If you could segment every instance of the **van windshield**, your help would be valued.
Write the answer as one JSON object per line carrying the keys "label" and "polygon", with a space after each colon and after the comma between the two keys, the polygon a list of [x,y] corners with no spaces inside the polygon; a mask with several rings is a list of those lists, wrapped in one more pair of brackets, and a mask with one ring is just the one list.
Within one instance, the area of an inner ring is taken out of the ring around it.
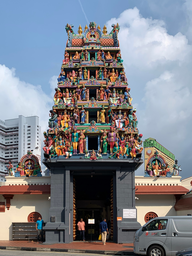
{"label": "van windshield", "polygon": [[156,219],[158,220],[154,220],[150,222],[150,223],[146,225],[146,229],[147,231],[154,230],[161,230],[166,229],[168,221],[168,219]]}

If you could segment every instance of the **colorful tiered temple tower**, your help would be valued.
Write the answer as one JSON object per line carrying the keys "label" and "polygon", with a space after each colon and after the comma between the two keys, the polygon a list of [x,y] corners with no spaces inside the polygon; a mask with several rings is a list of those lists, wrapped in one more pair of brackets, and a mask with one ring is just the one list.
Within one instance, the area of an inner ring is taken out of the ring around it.
{"label": "colorful tiered temple tower", "polygon": [[[118,33],[120,28],[118,24],[112,26],[112,31],[108,34],[105,25],[103,31],[92,22],[83,30],[79,25],[78,34],[74,34],[73,27],[67,24],[66,29],[68,36],[63,62],[58,79],[58,86],[55,90],[53,109],[50,111],[49,128],[44,134],[45,142],[44,150],[45,154],[44,164],[51,170],[51,198],[50,221],[46,226],[46,242],[70,242],[76,238],[76,224],[81,214],[85,220],[94,219],[98,222],[104,217],[110,221],[111,231],[111,239],[119,243],[132,241],[134,232],[139,226],[137,219],[135,205],[135,198],[134,171],[142,164],[141,155],[142,149],[142,137],[137,128],[138,123],[135,109],[133,108],[131,95],[124,69],[119,46]],[[96,202],[100,189],[104,196],[100,195],[100,206],[94,206],[91,214],[85,213],[92,209],[88,201]],[[80,205],[86,198],[89,198],[83,209]],[[97,235],[97,229],[95,225],[93,234]],[[106,185],[106,190],[101,187]],[[96,192],[92,192],[97,187]],[[97,211],[98,208],[104,210]],[[88,197],[89,192],[92,196]]]}

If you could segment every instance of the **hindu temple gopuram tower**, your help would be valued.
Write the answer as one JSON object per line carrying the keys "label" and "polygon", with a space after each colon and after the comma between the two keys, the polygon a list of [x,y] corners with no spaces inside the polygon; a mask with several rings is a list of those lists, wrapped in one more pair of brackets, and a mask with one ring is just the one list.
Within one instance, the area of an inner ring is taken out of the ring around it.
{"label": "hindu temple gopuram tower", "polygon": [[44,134],[44,149],[45,155],[44,164],[51,170],[51,204],[49,212],[50,220],[45,226],[46,242],[51,243],[59,242],[66,243],[78,239],[77,228],[77,221],[82,217],[86,224],[86,239],[98,240],[99,231],[99,222],[105,217],[109,225],[111,240],[118,243],[132,242],[134,233],[140,226],[137,220],[137,215],[135,205],[135,171],[142,163],[141,157],[142,147],[141,135],[138,130],[137,125],[136,109],[133,108],[128,81],[124,69],[118,39],[119,25],[113,25],[109,35],[105,25],[103,30],[92,21],[89,27],[85,26],[84,33],[80,25],[76,35],[72,27],[68,23],[65,28],[68,35],[61,71],[58,77],[58,85],[55,90],[53,107],[50,111],[49,128]]}

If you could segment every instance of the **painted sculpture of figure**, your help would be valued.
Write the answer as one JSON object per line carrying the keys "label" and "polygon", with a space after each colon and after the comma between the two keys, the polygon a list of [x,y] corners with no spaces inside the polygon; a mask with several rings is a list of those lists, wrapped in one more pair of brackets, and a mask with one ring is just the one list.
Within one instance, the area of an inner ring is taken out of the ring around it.
{"label": "painted sculpture of figure", "polygon": [[133,114],[132,112],[133,120],[133,126],[134,130],[136,130],[138,123],[136,113],[136,109],[137,108],[133,109]]}
{"label": "painted sculpture of figure", "polygon": [[100,49],[97,53],[97,60],[100,61],[101,59],[101,53]]}
{"label": "painted sculpture of figure", "polygon": [[179,167],[181,166],[178,166],[178,160],[175,160],[175,164],[173,166],[173,170],[172,175],[174,176],[178,176],[179,175],[179,171],[181,171],[183,170]]}
{"label": "painted sculpture of figure", "polygon": [[131,104],[132,99],[129,93],[130,92],[130,88],[126,87],[124,93],[124,98],[127,103],[129,103],[130,106]]}
{"label": "painted sculpture of figure", "polygon": [[126,151],[126,156],[130,157],[128,156],[130,156],[131,148],[130,143],[128,137],[126,137],[126,145],[125,143]]}
{"label": "painted sculpture of figure", "polygon": [[141,153],[143,150],[142,144],[142,140],[141,140],[143,135],[141,134],[137,135],[136,134],[135,144],[135,148],[136,146],[137,153]]}
{"label": "painted sculpture of figure", "polygon": [[76,51],[75,55],[73,56],[73,60],[79,60],[80,58],[80,54]]}
{"label": "painted sculpture of figure", "polygon": [[102,155],[102,150],[100,148],[99,151],[97,153],[97,157],[98,159],[102,159],[103,158]]}
{"label": "painted sculpture of figure", "polygon": [[78,75],[79,79],[82,79],[82,68],[79,68],[78,71]]}
{"label": "painted sculpture of figure", "polygon": [[67,103],[70,96],[69,90],[67,87],[65,92],[63,92],[64,102],[65,103]]}
{"label": "painted sculpture of figure", "polygon": [[108,140],[110,148],[110,152],[112,155],[113,151],[113,148],[116,141],[117,141],[116,132],[114,132],[114,128],[112,127],[110,127],[110,132],[108,134]]}
{"label": "painted sculpture of figure", "polygon": [[85,50],[85,60],[88,61],[88,56],[89,54],[87,50]]}
{"label": "painted sculpture of figure", "polygon": [[112,60],[113,59],[109,51],[105,54],[105,59],[108,60]]}
{"label": "painted sculpture of figure", "polygon": [[82,61],[83,59],[84,61],[84,53],[82,49],[81,56],[80,55]]}
{"label": "painted sculpture of figure", "polygon": [[79,133],[77,132],[77,128],[75,127],[74,126],[72,134],[72,138],[73,152],[75,154],[77,154],[78,143],[79,139]]}
{"label": "painted sculpture of figure", "polygon": [[104,70],[103,75],[104,73],[104,79],[107,79],[107,70],[105,66]]}
{"label": "painted sculpture of figure", "polygon": [[113,68],[112,71],[110,74],[110,80],[111,82],[115,82],[117,78],[116,74]]}
{"label": "painted sculpture of figure", "polygon": [[132,159],[135,158],[136,158],[137,152],[136,153],[135,143],[134,143],[130,153]]}
{"label": "painted sculpture of figure", "polygon": [[104,131],[102,137],[101,138],[102,150],[103,154],[107,154],[108,140],[106,131]]}
{"label": "painted sculpture of figure", "polygon": [[95,149],[93,149],[90,155],[90,160],[97,160],[96,153],[94,150]]}
{"label": "painted sculpture of figure", "polygon": [[153,173],[152,169],[150,165],[150,164],[149,162],[146,166],[146,173],[151,177],[155,176],[153,174]]}
{"label": "painted sculpture of figure", "polygon": [[156,176],[160,176],[160,172],[161,166],[159,165],[157,160],[156,159],[155,164],[152,165],[154,175]]}
{"label": "painted sculpture of figure", "polygon": [[112,121],[112,116],[113,112],[111,107],[109,107],[107,111],[107,123],[111,123]]}
{"label": "painted sculpture of figure", "polygon": [[123,116],[124,124],[125,128],[127,128],[129,124],[129,120],[127,116],[127,113],[125,111]]}
{"label": "painted sculpture of figure", "polygon": [[11,161],[10,159],[9,164],[7,168],[9,173],[9,176],[13,176],[13,166]]}
{"label": "painted sculpture of figure", "polygon": [[76,74],[75,70],[72,70],[70,79],[71,79],[72,82],[75,82],[77,78],[77,74]]}
{"label": "painted sculpture of figure", "polygon": [[56,107],[62,98],[62,93],[60,89],[61,88],[55,88],[55,92],[56,91],[54,95],[54,104]]}
{"label": "painted sculpture of figure", "polygon": [[111,94],[111,89],[110,91],[109,86],[106,86],[105,92],[107,101],[109,99]]}
{"label": "painted sculpture of figure", "polygon": [[133,110],[130,110],[130,112],[128,116],[129,120],[129,125],[132,127],[134,127],[133,116]]}
{"label": "painted sculpture of figure", "polygon": [[59,142],[57,142],[57,145],[55,147],[55,151],[57,155],[58,156],[62,155],[62,149]]}
{"label": "painted sculpture of figure", "polygon": [[122,63],[124,61],[121,59],[121,55],[120,50],[116,55],[117,59],[117,63]]}
{"label": "painted sculpture of figure", "polygon": [[16,168],[16,172],[19,172],[21,177],[24,176],[25,176],[25,174],[23,166],[21,162],[19,162]]}
{"label": "painted sculpture of figure", "polygon": [[65,78],[66,78],[64,69],[61,68],[61,71],[57,79],[59,83],[60,82],[65,80]]}
{"label": "painted sculpture of figure", "polygon": [[58,157],[57,156],[54,146],[53,148],[53,144],[50,148],[50,156],[49,154],[50,158]]}
{"label": "painted sculpture of figure", "polygon": [[57,114],[55,110],[50,110],[50,116],[49,123],[48,124],[50,128],[53,128],[58,126],[57,119]]}
{"label": "painted sculpture of figure", "polygon": [[64,115],[62,117],[61,124],[62,128],[68,128],[69,126],[69,124],[68,124],[70,120],[69,114],[68,116],[66,109],[64,112]]}
{"label": "painted sculpture of figure", "polygon": [[113,152],[113,157],[119,159],[120,154],[119,153],[119,147],[117,142],[114,143]]}
{"label": "painted sculpture of figure", "polygon": [[116,121],[115,119],[116,127],[121,129],[123,126],[124,118],[123,120],[123,116],[120,109],[119,112],[117,116],[117,117]]}
{"label": "painted sculpture of figure", "polygon": [[84,132],[85,131],[81,130],[79,136],[79,154],[83,154],[84,153],[85,145],[85,137]]}
{"label": "painted sculpture of figure", "polygon": [[73,115],[74,121],[75,123],[79,123],[79,110],[77,105],[74,109]]}
{"label": "painted sculpture of figure", "polygon": [[105,112],[104,105],[100,111],[100,121],[101,123],[105,123]]}
{"label": "painted sculpture of figure", "polygon": [[86,100],[86,88],[84,84],[81,90],[81,100]]}
{"label": "painted sculpture of figure", "polygon": [[80,112],[81,118],[81,123],[85,123],[86,117],[86,112],[83,106],[82,107]]}
{"label": "painted sculpture of figure", "polygon": [[126,141],[123,135],[122,134],[120,141],[119,140],[120,152],[119,150],[120,155],[124,156],[126,153],[126,146],[125,148],[126,144]]}
{"label": "painted sculpture of figure", "polygon": [[98,72],[98,79],[101,80],[102,79],[103,71],[102,73],[102,68],[100,68]]}
{"label": "painted sculpture of figure", "polygon": [[88,78],[88,73],[86,68],[84,68],[84,80],[87,80]]}
{"label": "painted sculpture of figure", "polygon": [[120,77],[121,81],[126,82],[126,74],[125,76],[124,67],[120,72]]}
{"label": "painted sculpture of figure", "polygon": [[64,54],[65,58],[63,61],[63,64],[65,64],[69,63],[69,54],[66,50],[65,52],[65,56]]}
{"label": "painted sculpture of figure", "polygon": [[104,99],[105,91],[102,85],[99,90],[99,101],[103,101]]}

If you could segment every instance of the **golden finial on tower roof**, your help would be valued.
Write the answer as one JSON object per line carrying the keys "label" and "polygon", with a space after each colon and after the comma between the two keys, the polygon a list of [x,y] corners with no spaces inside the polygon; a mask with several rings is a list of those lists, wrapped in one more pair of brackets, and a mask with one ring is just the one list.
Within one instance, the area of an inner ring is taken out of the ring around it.
{"label": "golden finial on tower roof", "polygon": [[80,35],[81,35],[83,31],[82,30],[81,24],[80,26],[79,24],[78,33]]}
{"label": "golden finial on tower roof", "polygon": [[84,29],[84,33],[88,28],[87,24]]}
{"label": "golden finial on tower roof", "polygon": [[104,25],[103,30],[103,34],[106,35],[107,33],[107,29],[106,25]]}
{"label": "golden finial on tower roof", "polygon": [[100,25],[98,25],[98,29],[101,30]]}

